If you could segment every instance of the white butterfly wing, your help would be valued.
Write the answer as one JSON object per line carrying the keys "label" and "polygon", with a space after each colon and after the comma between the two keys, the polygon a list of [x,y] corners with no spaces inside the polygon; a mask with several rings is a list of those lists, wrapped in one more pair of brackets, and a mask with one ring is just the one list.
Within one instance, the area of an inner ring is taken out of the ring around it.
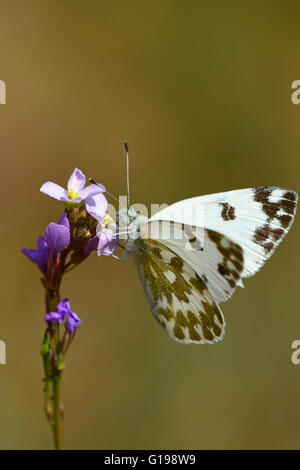
{"label": "white butterfly wing", "polygon": [[173,340],[186,344],[201,344],[219,342],[223,337],[225,329],[225,323],[223,315],[206,285],[189,264],[165,246],[162,246],[153,240],[144,240],[142,249],[133,252],[136,261],[138,272],[142,281],[147,299],[152,313],[156,319]]}
{"label": "white butterfly wing", "polygon": [[[294,191],[273,187],[257,187],[253,188],[231,191],[193,198],[184,200],[167,207],[153,216],[149,221],[171,221],[193,227],[194,226],[214,231],[224,235],[242,248],[243,252],[243,267],[242,278],[254,275],[271,255],[290,229],[295,215],[298,196]],[[189,256],[193,258],[193,267],[198,263],[209,264],[208,257],[215,258],[211,249],[207,249],[207,258],[205,254],[205,247],[201,258],[196,249],[194,254]],[[218,294],[219,301],[226,300],[227,295],[223,298]],[[181,245],[182,253],[185,248]],[[160,241],[165,244],[165,239]]]}
{"label": "white butterfly wing", "polygon": [[208,289],[217,303],[224,301],[231,297],[236,288],[241,282],[241,277],[243,269],[243,252],[240,246],[225,236],[217,232],[196,227],[186,226],[175,222],[163,221],[152,221],[142,225],[141,230],[141,237],[145,240],[153,240],[170,249],[185,261],[197,274]]}

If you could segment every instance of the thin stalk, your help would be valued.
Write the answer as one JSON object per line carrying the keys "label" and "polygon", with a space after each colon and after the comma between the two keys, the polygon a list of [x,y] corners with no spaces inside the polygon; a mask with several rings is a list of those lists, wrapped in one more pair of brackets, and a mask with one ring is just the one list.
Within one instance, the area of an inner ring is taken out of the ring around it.
{"label": "thin stalk", "polygon": [[62,450],[63,448],[62,420],[61,405],[61,372],[53,378],[53,432],[55,447],[56,450]]}
{"label": "thin stalk", "polygon": [[[49,363],[44,360],[45,378],[45,412],[53,431],[55,450],[63,450],[63,437],[61,392],[61,384],[63,361],[59,333],[59,329],[56,329],[51,340],[52,348],[52,356]],[[58,289],[52,289],[46,288],[46,311],[49,313],[56,310],[60,297]]]}

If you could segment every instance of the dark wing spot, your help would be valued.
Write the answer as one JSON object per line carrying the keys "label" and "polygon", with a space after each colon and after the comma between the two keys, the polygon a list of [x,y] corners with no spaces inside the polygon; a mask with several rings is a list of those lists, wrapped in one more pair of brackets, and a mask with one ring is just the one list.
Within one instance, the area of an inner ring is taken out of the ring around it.
{"label": "dark wing spot", "polygon": [[[216,307],[211,305],[204,301],[203,303],[204,312],[201,313],[200,320],[201,325],[204,337],[208,340],[212,340],[214,336],[220,336],[221,336],[222,332],[221,328],[219,326],[215,321],[214,317],[216,316],[220,324],[223,324],[223,320],[221,315]],[[211,329],[214,333],[214,335],[212,334]]]}
{"label": "dark wing spot", "polygon": [[241,273],[243,269],[243,255],[241,247],[227,239],[228,246],[224,246],[222,240],[227,238],[222,235],[216,232],[208,230],[208,236],[213,243],[215,243],[217,249],[222,256],[223,259],[221,263],[218,264],[218,272],[225,278],[229,285],[233,289],[236,285],[236,281],[241,277]]}
{"label": "dark wing spot", "polygon": [[281,207],[286,213],[290,214],[294,214],[295,208],[295,202],[288,199],[282,199],[280,202]]}
{"label": "dark wing spot", "polygon": [[224,276],[228,275],[228,271],[225,269],[223,265],[219,264],[218,265],[218,270],[221,275]]}
{"label": "dark wing spot", "polygon": [[284,230],[280,228],[274,228],[271,226],[267,224],[263,225],[265,226],[259,227],[257,228],[254,235],[254,240],[256,243],[263,244],[266,240],[271,239],[275,240],[273,241],[278,241],[284,234]]}
{"label": "dark wing spot", "polygon": [[195,278],[191,278],[190,281],[190,282],[195,289],[202,295],[204,294],[204,293],[207,289],[205,283],[202,278],[201,276],[201,278],[197,275],[196,274]]}
{"label": "dark wing spot", "polygon": [[276,218],[280,221],[280,222],[283,228],[284,227],[286,229],[288,228],[292,221],[292,216],[288,215],[281,215]]}
{"label": "dark wing spot", "polygon": [[291,191],[287,191],[283,196],[283,198],[293,201],[297,201],[297,196],[295,192]]}
{"label": "dark wing spot", "polygon": [[[294,215],[296,210],[297,196],[293,191],[286,191],[278,202],[273,202],[270,200],[272,196],[272,188],[264,187],[258,187],[254,189],[254,200],[262,204],[262,208],[263,212],[267,215],[269,223],[276,219],[280,221],[282,227],[286,229],[290,224],[292,220],[292,215]],[[284,212],[285,214],[278,215],[278,212]]]}
{"label": "dark wing spot", "polygon": [[191,339],[195,341],[199,341],[201,338],[199,334],[195,329],[196,326],[200,324],[197,317],[196,316],[192,311],[188,311],[187,313],[189,333]]}
{"label": "dark wing spot", "polygon": [[284,230],[279,228],[278,229],[272,228],[271,233],[272,236],[275,241],[279,241],[282,236],[283,236],[284,232]]}
{"label": "dark wing spot", "polygon": [[152,249],[155,256],[156,256],[161,259],[162,259],[161,252],[159,247],[153,247]]}
{"label": "dark wing spot", "polygon": [[274,243],[270,242],[266,243],[263,246],[266,252],[269,253],[271,252],[274,246]]}
{"label": "dark wing spot", "polygon": [[267,187],[256,187],[255,189],[254,187],[255,198],[254,196],[255,201],[259,202],[263,204],[267,203],[268,202],[268,198],[271,192],[271,189]]}
{"label": "dark wing spot", "polygon": [[[276,202],[271,202],[273,188],[263,187],[254,188],[254,200],[262,204],[262,210],[268,216],[267,223],[256,229],[253,239],[254,242],[262,246],[265,250],[266,254],[268,254],[273,250],[275,243],[279,241],[285,234],[285,231],[291,223],[296,210],[297,196],[293,191],[287,191],[282,195],[281,199]],[[273,228],[271,224],[276,218],[280,223],[282,228]]]}
{"label": "dark wing spot", "polygon": [[170,308],[161,308],[158,310],[158,314],[161,316],[165,317],[165,318],[168,322],[172,317],[172,313]]}
{"label": "dark wing spot", "polygon": [[222,217],[224,221],[234,220],[236,216],[235,215],[235,208],[231,206],[226,202],[227,203],[221,203],[221,207],[222,205],[223,207],[221,214]]}
{"label": "dark wing spot", "polygon": [[174,256],[173,258],[172,256],[171,263],[170,261],[171,266],[180,272],[182,271],[183,265],[184,263],[182,259],[176,256]]}

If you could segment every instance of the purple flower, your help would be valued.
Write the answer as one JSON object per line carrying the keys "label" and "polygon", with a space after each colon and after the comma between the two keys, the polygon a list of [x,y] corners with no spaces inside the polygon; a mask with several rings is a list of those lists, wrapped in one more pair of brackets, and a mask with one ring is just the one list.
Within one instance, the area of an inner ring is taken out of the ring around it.
{"label": "purple flower", "polygon": [[57,259],[58,253],[62,251],[67,247],[70,242],[70,229],[68,229],[63,225],[58,224],[54,223],[50,223],[47,227],[45,231],[45,241],[49,248],[49,252],[54,262]]}
{"label": "purple flower", "polygon": [[117,227],[112,218],[107,214],[102,217],[95,217],[99,222],[97,226],[97,236],[99,240],[98,243],[97,252],[98,256],[105,255],[103,256],[108,256],[112,255],[117,248],[119,243],[118,237],[116,233],[117,231]]}
{"label": "purple flower", "polygon": [[48,313],[45,318],[45,320],[50,328],[55,323],[61,324],[65,318],[67,318],[66,327],[69,333],[73,332],[77,329],[78,325],[82,323],[82,322],[75,312],[71,311],[70,303],[68,299],[64,299],[58,303],[57,308],[55,312]]}
{"label": "purple flower", "polygon": [[99,239],[97,235],[96,236],[90,239],[88,243],[84,248],[83,252],[84,256],[84,258],[88,257],[92,251],[96,250],[99,242]]}
{"label": "purple flower", "polygon": [[55,262],[59,253],[65,249],[70,244],[70,225],[65,213],[60,219],[58,223],[50,223],[45,230],[45,236],[37,238],[37,250],[31,249],[22,249],[21,251],[35,264],[36,264],[43,273],[45,275],[47,271],[48,261],[50,255],[52,259]]}
{"label": "purple flower", "polygon": [[76,313],[70,311],[70,312],[67,319],[66,326],[66,327],[69,332],[70,333],[74,332],[77,328],[82,322]]}
{"label": "purple flower", "polygon": [[[112,255],[117,248],[119,243],[118,238],[116,235],[116,224],[112,223],[107,227],[104,226],[97,234],[99,241],[97,249],[97,255],[99,256],[103,255],[108,256]],[[98,228],[99,226],[101,224],[98,224]]]}
{"label": "purple flower", "polygon": [[61,318],[61,322],[71,311],[71,309],[69,300],[66,298],[59,302],[58,306],[57,307],[57,311]]}
{"label": "purple flower", "polygon": [[64,299],[58,303],[57,307],[55,312],[51,312],[46,315],[45,320],[48,324],[50,326],[57,322],[59,325],[64,320],[66,316],[68,316],[71,311],[70,308],[70,304],[68,299]]}
{"label": "purple flower", "polygon": [[65,226],[70,232],[70,223],[67,216],[67,213],[64,213],[60,218],[58,222],[58,224]]}
{"label": "purple flower", "polygon": [[103,219],[101,218],[105,216],[108,206],[108,203],[105,197],[102,193],[98,193],[98,194],[88,197],[85,202],[86,206],[86,209],[89,214],[97,220]]}
{"label": "purple flower", "polygon": [[33,249],[21,249],[22,253],[26,255],[30,261],[37,265],[40,270],[41,270],[43,274],[46,274],[48,263],[48,255],[49,249],[44,237],[40,236],[37,240],[37,250]]}
{"label": "purple flower", "polygon": [[46,315],[45,320],[48,324],[48,326],[51,326],[55,323],[60,323],[62,322],[61,315],[57,312],[51,312]]}
{"label": "purple flower", "polygon": [[[53,182],[47,182],[42,185],[40,189],[41,192],[61,201],[65,201],[79,203],[84,200],[85,200],[87,212],[94,211],[97,204],[101,206],[106,205],[107,208],[107,202],[105,197],[102,193],[106,190],[104,186],[100,184],[95,185],[95,184],[85,187],[86,181],[86,176],[78,169],[76,167],[68,181],[67,189],[65,189]],[[92,198],[97,195],[98,199]]]}

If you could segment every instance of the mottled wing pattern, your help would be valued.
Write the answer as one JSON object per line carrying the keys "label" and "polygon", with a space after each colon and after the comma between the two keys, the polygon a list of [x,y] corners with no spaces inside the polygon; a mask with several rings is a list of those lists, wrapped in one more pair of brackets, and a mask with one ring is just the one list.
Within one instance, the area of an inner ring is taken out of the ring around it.
{"label": "mottled wing pattern", "polygon": [[139,247],[134,253],[136,259],[138,271],[144,286],[145,291],[152,313],[159,323],[167,332],[172,339],[182,343],[194,343],[198,344],[213,343],[223,338],[225,327],[224,317],[204,281],[184,260],[166,246],[161,245],[153,240],[138,240]]}
{"label": "mottled wing pattern", "polygon": [[159,221],[154,221],[143,224],[141,228],[141,237],[144,239],[153,239],[166,246],[186,261],[202,280],[212,295],[216,303],[224,301],[231,297],[236,288],[241,282],[241,277],[243,269],[243,252],[242,248],[227,237],[217,232],[196,227],[186,226],[175,222]]}
{"label": "mottled wing pattern", "polygon": [[263,249],[266,257],[269,257],[274,251],[277,245],[280,243],[291,227],[296,211],[298,197],[296,193],[292,191],[266,187],[258,187],[254,189],[254,201],[259,204],[264,215],[264,221],[256,229],[252,239],[254,243]]}
{"label": "mottled wing pattern", "polygon": [[[291,227],[295,216],[298,197],[296,193],[290,190],[273,187],[256,187],[247,189],[231,191],[188,199],[169,206],[153,216],[150,220],[161,220],[178,222],[182,224],[201,226],[207,229],[221,233],[231,239],[242,248],[244,260],[242,278],[254,275],[271,255],[283,239]],[[201,220],[191,220],[192,209],[202,207]]]}

